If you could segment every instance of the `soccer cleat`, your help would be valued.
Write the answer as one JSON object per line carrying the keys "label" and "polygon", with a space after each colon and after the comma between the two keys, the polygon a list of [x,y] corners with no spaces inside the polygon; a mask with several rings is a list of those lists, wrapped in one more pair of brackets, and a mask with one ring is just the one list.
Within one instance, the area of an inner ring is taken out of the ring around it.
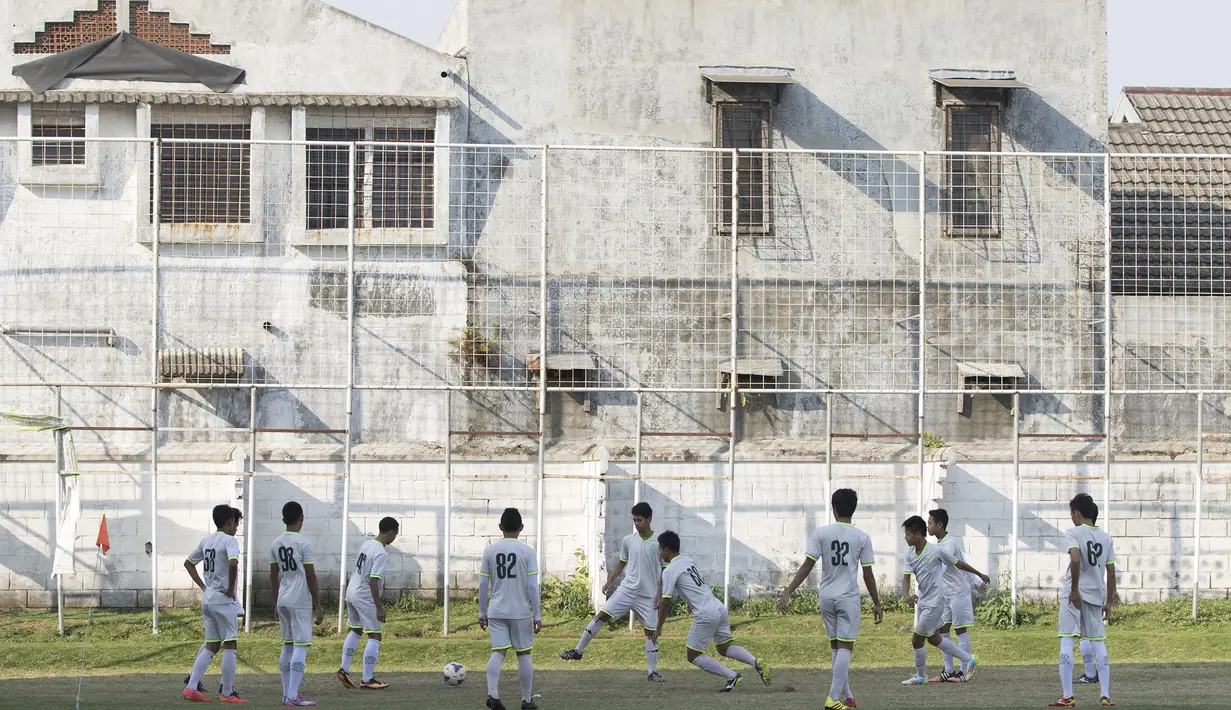
{"label": "soccer cleat", "polygon": [[249,704],[249,701],[240,697],[237,693],[233,692],[230,696],[219,696],[219,702],[233,704]]}
{"label": "soccer cleat", "polygon": [[845,704],[830,697],[827,697],[824,706],[824,710],[849,710],[850,706]]}
{"label": "soccer cleat", "polygon": [[978,664],[978,659],[976,656],[972,655],[965,672],[962,678],[963,682],[973,680]]}
{"label": "soccer cleat", "polygon": [[844,702],[847,707],[851,710],[855,710],[856,706],[855,698],[847,698]]}
{"label": "soccer cleat", "polygon": [[947,674],[946,682],[952,682],[957,683],[966,682],[967,676],[961,671],[957,671]]}
{"label": "soccer cleat", "polygon": [[762,681],[765,686],[770,686],[772,682],[772,672],[766,663],[761,658],[755,659],[754,668],[759,675]]}
{"label": "soccer cleat", "polygon": [[523,700],[521,706],[522,710],[539,710],[538,706],[532,701],[527,701]]}
{"label": "soccer cleat", "polygon": [[486,707],[490,710],[507,710],[506,708],[500,699],[488,696],[486,702]]}
{"label": "soccer cleat", "polygon": [[349,673],[341,669],[336,672],[335,676],[343,685],[346,689],[353,689],[357,687],[351,679]]}
{"label": "soccer cleat", "polygon": [[1100,705],[1103,707],[1116,707],[1115,703],[1108,697],[1105,696],[1100,699]]}
{"label": "soccer cleat", "polygon": [[286,707],[307,707],[316,706],[316,702],[312,701],[306,700],[301,697],[299,697],[292,699],[284,699],[282,705]]}
{"label": "soccer cleat", "polygon": [[909,679],[902,681],[902,685],[912,686],[915,685],[924,685],[928,683],[928,681],[924,676],[915,675]]}
{"label": "soccer cleat", "polygon": [[[199,692],[203,694],[206,692],[203,682],[199,682],[196,689]],[[183,682],[186,688],[190,680],[190,676],[186,676]],[[219,694],[221,694],[221,685],[220,687]]]}
{"label": "soccer cleat", "polygon": [[664,683],[665,681],[663,677],[657,671],[653,671],[647,675],[647,679],[649,682]]}
{"label": "soccer cleat", "polygon": [[951,672],[947,671],[942,671],[939,675],[928,679],[928,683],[935,683],[948,682],[952,676]]}
{"label": "soccer cleat", "polygon": [[582,653],[574,649],[569,649],[560,653],[559,656],[562,660],[569,661],[578,661],[582,660]]}
{"label": "soccer cleat", "polygon": [[1076,684],[1099,684],[1099,679],[1097,673],[1093,676],[1088,676],[1084,674],[1076,680]]}
{"label": "soccer cleat", "polygon": [[743,675],[737,674],[734,678],[730,679],[724,687],[718,692],[730,692],[743,681]]}
{"label": "soccer cleat", "polygon": [[1049,707],[1076,707],[1076,702],[1075,698],[1062,698],[1049,704]]}
{"label": "soccer cleat", "polygon": [[378,690],[387,689],[390,684],[382,682],[374,678],[362,681],[359,687],[362,689]]}
{"label": "soccer cleat", "polygon": [[182,693],[181,697],[192,702],[207,703],[212,702],[210,698],[206,696],[202,693],[196,690],[185,688]]}

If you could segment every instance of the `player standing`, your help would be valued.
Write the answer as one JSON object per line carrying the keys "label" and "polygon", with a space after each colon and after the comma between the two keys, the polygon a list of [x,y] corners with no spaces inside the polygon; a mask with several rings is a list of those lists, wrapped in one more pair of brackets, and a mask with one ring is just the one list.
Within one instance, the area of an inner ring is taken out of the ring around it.
{"label": "player standing", "polygon": [[873,571],[874,557],[870,536],[852,525],[852,519],[859,503],[856,491],[849,489],[839,489],[831,496],[831,510],[836,522],[813,532],[807,543],[806,557],[792,582],[783,592],[779,602],[779,611],[787,613],[791,595],[804,583],[819,559],[822,567],[818,594],[821,614],[830,640],[833,674],[830,690],[824,706],[826,710],[847,710],[856,706],[849,682],[849,670],[852,651],[857,638],[861,617],[858,571],[862,567],[862,576],[872,601],[875,624],[880,624],[884,619]]}
{"label": "player standing", "polygon": [[506,652],[511,648],[517,655],[518,673],[522,694],[521,710],[539,710],[533,699],[533,665],[531,655],[534,635],[541,631],[541,615],[539,577],[536,552],[518,539],[523,527],[521,513],[515,508],[506,508],[498,524],[505,537],[486,548],[481,562],[479,596],[479,623],[481,628],[490,632],[492,651],[486,670],[488,693],[486,705],[490,710],[507,710],[499,697],[499,679]]}
{"label": "player standing", "polygon": [[[203,590],[201,609],[206,643],[198,652],[182,697],[195,702],[211,702],[199,689],[202,679],[220,648],[223,654],[221,665],[222,684],[219,701],[224,703],[247,704],[234,690],[237,662],[238,619],[235,608],[238,573],[239,547],[235,538],[242,516],[240,511],[228,505],[217,505],[212,512],[212,519],[218,531],[202,539],[183,564],[195,584]],[[204,581],[195,567],[202,564],[204,575]]]}
{"label": "player standing", "polygon": [[[624,538],[621,545],[620,563],[616,565],[603,589],[603,594],[611,596],[583,632],[576,647],[560,653],[560,658],[567,661],[581,660],[584,650],[607,622],[617,620],[630,611],[634,612],[644,629],[649,682],[663,682],[662,676],[657,671],[658,647],[654,639],[655,621],[658,617],[656,602],[660,589],[662,566],[659,550],[652,528],[652,509],[647,503],[642,502],[633,506],[631,513],[635,531]],[[622,572],[625,576],[614,595],[610,594],[611,587]]]}
{"label": "player standing", "polygon": [[[908,547],[904,560],[903,597],[910,603],[917,605],[917,616],[912,640],[916,670],[915,676],[904,681],[902,685],[922,685],[928,682],[926,673],[927,655],[925,642],[930,643],[942,651],[958,658],[966,665],[966,679],[973,679],[977,665],[977,658],[959,648],[950,640],[941,636],[938,630],[942,625],[944,601],[944,577],[946,568],[950,566],[977,576],[986,584],[990,582],[989,578],[955,557],[948,549],[939,545],[929,545],[927,539],[927,525],[921,516],[913,516],[904,521],[905,537]],[[914,576],[918,591],[917,595],[911,593],[911,576]]]}
{"label": "player standing", "polygon": [[287,530],[272,542],[270,553],[270,582],[283,643],[280,660],[283,690],[282,706],[293,707],[315,706],[317,703],[300,698],[299,690],[306,668],[307,653],[312,641],[313,625],[322,623],[323,618],[314,563],[314,552],[312,542],[300,533],[304,523],[304,514],[301,504],[292,501],[283,505],[282,518]]}
{"label": "player standing", "polygon": [[1097,663],[1102,707],[1115,707],[1110,698],[1110,664],[1105,642],[1105,620],[1116,597],[1116,583],[1114,543],[1108,534],[1094,526],[1095,504],[1090,495],[1081,492],[1070,501],[1070,515],[1075,526],[1065,533],[1069,561],[1063,590],[1068,594],[1062,599],[1059,618],[1060,653],[1059,668],[1062,686],[1062,697],[1048,706],[1055,707],[1075,707],[1076,703],[1072,689],[1074,665],[1074,638],[1088,640]]}
{"label": "player standing", "polygon": [[343,645],[341,666],[335,676],[347,688],[356,688],[349,674],[352,659],[364,634],[369,636],[363,657],[363,667],[360,688],[378,690],[390,687],[374,677],[386,614],[381,598],[384,571],[388,560],[387,546],[396,540],[399,530],[399,523],[393,517],[384,517],[379,524],[379,534],[362,545],[357,556],[354,573],[348,582],[346,595],[348,634]]}
{"label": "player standing", "polygon": [[651,639],[656,645],[669,611],[670,601],[677,590],[690,609],[693,619],[686,641],[687,655],[689,662],[706,671],[724,678],[728,681],[719,692],[729,692],[742,682],[742,675],[725,667],[715,659],[704,654],[712,641],[716,643],[719,654],[753,667],[767,687],[773,679],[768,666],[741,647],[732,645],[734,638],[730,627],[728,610],[714,595],[711,589],[706,585],[693,560],[680,554],[680,537],[672,531],[666,531],[657,538],[661,559],[667,565],[662,574],[660,597],[657,601],[658,612],[657,623]]}
{"label": "player standing", "polygon": [[[1076,680],[1077,684],[1099,684],[1099,678],[1091,641],[1083,638],[1080,642],[1080,648],[1083,664],[1083,675]],[[1091,519],[1091,525],[1097,526],[1097,521],[1099,510],[1096,503],[1093,508],[1093,515]]]}
{"label": "player standing", "polygon": [[[957,633],[956,645],[967,653],[971,653],[969,630],[975,626],[974,609],[969,576],[954,566],[946,566],[944,574],[944,600],[942,618],[943,624],[939,630],[941,636],[953,642],[950,630]],[[928,533],[936,538],[938,546],[946,548],[953,557],[962,562],[966,562],[961,541],[947,531],[949,516],[945,508],[929,511]],[[955,668],[952,654],[943,653],[945,669],[938,677],[930,678],[928,682],[962,682],[966,679],[967,667]]]}

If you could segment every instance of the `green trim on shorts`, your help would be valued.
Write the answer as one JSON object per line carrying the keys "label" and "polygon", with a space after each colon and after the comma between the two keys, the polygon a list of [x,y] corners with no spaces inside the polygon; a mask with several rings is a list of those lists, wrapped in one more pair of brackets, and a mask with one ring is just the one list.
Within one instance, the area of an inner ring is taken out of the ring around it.
{"label": "green trim on shorts", "polygon": [[228,559],[228,561],[234,560],[236,561],[240,560],[238,556],[230,556],[226,559]]}
{"label": "green trim on shorts", "polygon": [[1094,637],[1080,636],[1081,640],[1086,641],[1105,641],[1107,636],[1099,637]]}
{"label": "green trim on shorts", "polygon": [[238,641],[238,637],[233,637],[231,638],[227,638],[222,640],[221,642],[223,643],[232,642],[236,642]]}
{"label": "green trim on shorts", "polygon": [[290,640],[283,639],[282,643],[284,646],[287,645],[293,645],[294,641]]}
{"label": "green trim on shorts", "polygon": [[514,648],[513,650],[517,653],[523,653],[530,652],[533,647],[533,643],[531,646],[523,648]]}
{"label": "green trim on shorts", "polygon": [[309,647],[312,645],[311,642],[307,642],[309,643],[293,643],[293,646],[298,647]]}
{"label": "green trim on shorts", "polygon": [[[383,633],[383,630],[371,629],[362,629],[362,633],[368,634]],[[354,628],[361,628],[359,627],[351,627]]]}
{"label": "green trim on shorts", "polygon": [[1082,634],[1078,633],[1074,634],[1073,633],[1067,634],[1063,633],[1059,633],[1057,637],[1064,638],[1080,638]]}
{"label": "green trim on shorts", "polygon": [[361,630],[364,628],[360,625],[352,625],[348,624],[346,628],[354,630],[355,629]]}
{"label": "green trim on shorts", "polygon": [[204,640],[204,643],[223,643],[222,639],[208,639],[208,638]]}
{"label": "green trim on shorts", "polygon": [[707,653],[707,649],[698,649],[689,645],[685,643],[686,648],[693,651],[703,654]]}
{"label": "green trim on shorts", "polygon": [[512,649],[512,644],[500,646],[491,646],[492,651],[497,651],[508,650]]}
{"label": "green trim on shorts", "polygon": [[950,625],[952,629],[967,629],[974,628],[976,624],[972,624],[962,625]]}
{"label": "green trim on shorts", "polygon": [[715,640],[714,642],[716,646],[728,645],[732,643],[736,640],[734,636],[730,638],[722,641]]}
{"label": "green trim on shorts", "polygon": [[830,642],[836,641],[849,643],[853,643],[857,642],[857,639],[846,638],[838,637],[829,637]]}
{"label": "green trim on shorts", "polygon": [[644,622],[642,623],[643,629],[651,631],[656,631],[658,627],[654,626],[650,626],[646,625]]}

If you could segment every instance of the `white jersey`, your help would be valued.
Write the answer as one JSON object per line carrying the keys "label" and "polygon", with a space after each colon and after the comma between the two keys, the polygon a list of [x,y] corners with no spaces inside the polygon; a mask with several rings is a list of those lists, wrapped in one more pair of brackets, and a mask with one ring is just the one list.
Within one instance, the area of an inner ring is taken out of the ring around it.
{"label": "white jersey", "polygon": [[490,595],[486,618],[513,620],[539,618],[539,585],[536,553],[532,548],[516,539],[505,538],[488,546],[484,551],[479,574],[489,580]]}
{"label": "white jersey", "polygon": [[270,552],[270,564],[278,566],[279,574],[278,606],[289,608],[312,608],[312,600],[307,581],[306,566],[314,564],[313,546],[310,540],[297,532],[287,531],[273,541]]}
{"label": "white jersey", "polygon": [[[1078,591],[1084,603],[1103,607],[1106,603],[1107,592],[1106,581],[1106,567],[1115,565],[1114,544],[1112,538],[1104,531],[1091,525],[1084,525],[1066,530],[1065,537],[1068,550],[1078,549],[1081,559]],[[1062,594],[1066,599],[1071,588],[1071,568],[1067,566]]]}
{"label": "white jersey", "polygon": [[687,556],[677,555],[662,572],[662,598],[670,599],[678,592],[688,605],[694,617],[713,618],[724,609],[723,605],[713,594],[701,575],[694,562]]}
{"label": "white jersey", "polygon": [[649,538],[643,540],[635,531],[623,538],[620,553],[620,561],[626,564],[620,587],[632,593],[636,596],[653,598],[657,596],[663,567],[656,538],[652,531]]}
{"label": "white jersey", "polygon": [[861,568],[873,566],[874,560],[872,545],[869,535],[848,523],[836,523],[814,530],[808,541],[806,555],[810,559],[822,563],[818,594],[821,599],[859,599],[859,577]]}
{"label": "white jersey", "polygon": [[904,570],[915,577],[917,588],[918,605],[929,608],[941,606],[945,602],[944,589],[944,580],[947,568],[952,567],[957,561],[950,550],[939,544],[926,543],[922,553],[916,553],[914,546],[908,546],[904,560]]}
{"label": "white jersey", "polygon": [[202,605],[213,605],[232,604],[235,600],[226,594],[229,584],[229,561],[239,559],[239,549],[237,540],[232,536],[220,531],[203,538],[187,559],[195,565],[202,564],[202,576],[205,586]]}
{"label": "white jersey", "polygon": [[[969,595],[972,585],[972,575],[959,569],[955,566],[947,566],[944,575],[944,595],[946,599],[953,599],[963,595]],[[934,544],[947,550],[957,561],[966,562],[962,544],[960,539],[951,534],[947,534],[944,538],[939,540]]]}
{"label": "white jersey", "polygon": [[377,590],[383,590],[383,576],[388,559],[388,555],[385,545],[373,537],[362,545],[356,558],[353,572],[348,582],[348,595],[356,594],[363,598],[371,598],[369,580],[373,579],[380,580]]}

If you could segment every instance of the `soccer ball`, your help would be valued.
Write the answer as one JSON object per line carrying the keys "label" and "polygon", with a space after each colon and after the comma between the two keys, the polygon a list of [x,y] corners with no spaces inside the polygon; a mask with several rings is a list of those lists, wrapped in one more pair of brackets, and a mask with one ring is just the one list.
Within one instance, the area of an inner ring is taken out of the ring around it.
{"label": "soccer ball", "polygon": [[461,664],[454,662],[450,662],[444,668],[442,673],[444,684],[451,686],[458,686],[462,684],[465,679],[466,673],[465,669]]}

